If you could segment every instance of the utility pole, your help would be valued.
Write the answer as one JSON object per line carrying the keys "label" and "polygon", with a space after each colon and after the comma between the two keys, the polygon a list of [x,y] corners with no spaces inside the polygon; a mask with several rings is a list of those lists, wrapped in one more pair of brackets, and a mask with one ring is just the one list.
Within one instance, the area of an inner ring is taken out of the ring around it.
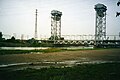
{"label": "utility pole", "polygon": [[36,8],[35,17],[35,34],[34,38],[37,39],[37,15],[38,11],[37,13],[38,10]]}

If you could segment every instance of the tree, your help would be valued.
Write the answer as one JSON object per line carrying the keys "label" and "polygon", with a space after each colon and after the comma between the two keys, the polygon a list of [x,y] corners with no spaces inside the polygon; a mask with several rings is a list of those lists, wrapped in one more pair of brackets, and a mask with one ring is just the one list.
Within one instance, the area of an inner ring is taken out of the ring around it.
{"label": "tree", "polygon": [[0,41],[4,40],[3,39],[2,36],[3,36],[2,32],[0,32]]}
{"label": "tree", "polygon": [[120,15],[120,12],[117,12],[116,15],[116,17]]}
{"label": "tree", "polygon": [[[116,17],[120,15],[120,12],[117,12],[116,15]],[[120,4],[120,0],[119,0],[117,4],[118,7]]]}
{"label": "tree", "polygon": [[11,38],[11,41],[15,41],[15,37],[13,35]]}
{"label": "tree", "polygon": [[0,33],[0,38],[1,40],[3,35],[1,31]]}
{"label": "tree", "polygon": [[118,7],[120,4],[120,0],[119,0],[117,4]]}

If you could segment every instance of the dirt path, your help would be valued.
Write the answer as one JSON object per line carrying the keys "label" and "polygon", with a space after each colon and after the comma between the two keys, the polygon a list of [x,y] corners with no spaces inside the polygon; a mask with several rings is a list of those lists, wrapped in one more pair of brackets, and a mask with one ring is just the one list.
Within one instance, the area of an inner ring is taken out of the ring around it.
{"label": "dirt path", "polygon": [[49,53],[40,53],[24,54],[20,54],[4,55],[0,55],[0,64],[8,64],[17,63],[32,62],[48,61],[59,61],[74,60],[87,61],[91,61],[89,60],[94,61],[98,60],[107,61],[120,61],[120,49],[104,49],[102,50],[88,50],[72,51],[59,52]]}

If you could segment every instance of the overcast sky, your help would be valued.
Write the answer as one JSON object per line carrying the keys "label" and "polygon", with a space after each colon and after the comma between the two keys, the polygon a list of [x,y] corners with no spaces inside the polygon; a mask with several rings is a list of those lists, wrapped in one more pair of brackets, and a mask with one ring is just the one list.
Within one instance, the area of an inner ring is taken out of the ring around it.
{"label": "overcast sky", "polygon": [[119,7],[115,4],[119,1],[117,0],[0,0],[0,31],[4,33],[2,34],[7,34],[11,35],[16,34],[17,37],[20,37],[21,34],[28,35],[30,36],[28,37],[32,37],[34,36],[35,20],[35,9],[38,9],[38,37],[41,35],[45,35],[50,36],[51,30],[51,14],[50,14],[52,10],[58,10],[62,12],[63,14],[61,18],[62,18],[61,34],[64,35],[80,35],[84,34],[88,35],[90,34],[94,35],[95,31],[95,14],[94,5],[95,5],[99,3],[105,4],[107,7],[107,33],[108,35],[112,34],[117,35],[120,31],[120,16],[116,18],[116,12],[119,11],[120,11],[120,5]]}

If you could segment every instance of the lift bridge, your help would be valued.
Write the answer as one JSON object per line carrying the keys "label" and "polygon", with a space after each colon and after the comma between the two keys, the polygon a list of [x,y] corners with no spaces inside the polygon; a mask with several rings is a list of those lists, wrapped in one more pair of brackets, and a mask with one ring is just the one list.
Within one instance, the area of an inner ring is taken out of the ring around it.
{"label": "lift bridge", "polygon": [[120,35],[106,35],[107,38],[103,40],[95,40],[95,35],[61,35],[62,39],[55,40],[51,40],[46,37],[46,36],[43,38],[41,38],[41,41],[45,42],[48,43],[46,42],[51,42],[55,45],[64,46],[62,45],[71,46],[87,46],[92,47],[90,46],[95,47],[120,47]]}
{"label": "lift bridge", "polygon": [[103,47],[120,47],[120,36],[118,35],[109,35],[105,36],[107,37],[107,39],[101,40],[95,40],[95,35],[63,35],[61,36],[65,38],[62,40],[53,40],[54,44],[59,45],[73,45],[84,46],[88,46]]}
{"label": "lift bridge", "polygon": [[104,47],[120,47],[120,35],[106,35],[106,13],[107,7],[103,4],[96,4],[94,8],[96,12],[95,28],[95,35],[61,35],[61,20],[62,12],[55,10],[51,11],[51,36],[47,41],[53,42],[53,44],[58,45],[71,45],[86,46]]}

